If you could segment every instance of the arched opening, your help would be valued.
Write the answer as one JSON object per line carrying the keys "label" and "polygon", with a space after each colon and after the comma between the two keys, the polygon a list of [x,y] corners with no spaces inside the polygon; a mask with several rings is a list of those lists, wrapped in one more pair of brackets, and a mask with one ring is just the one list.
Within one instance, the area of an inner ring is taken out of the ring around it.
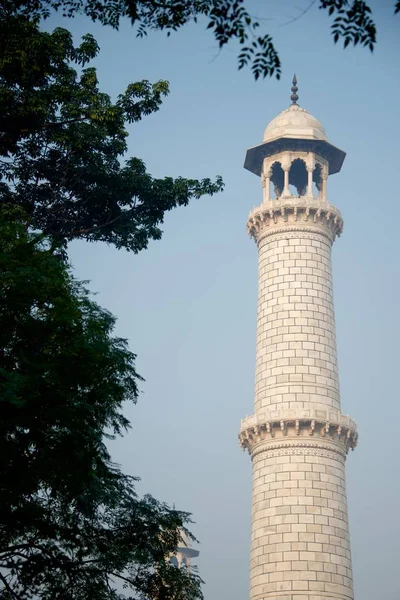
{"label": "arched opening", "polygon": [[282,194],[283,189],[284,185],[284,172],[282,168],[281,163],[276,162],[272,165],[271,172],[272,172],[270,180],[273,187],[273,191],[272,198],[279,198]]}
{"label": "arched opening", "polygon": [[289,188],[292,192],[292,195],[303,196],[306,194],[308,181],[308,176],[306,166],[303,160],[298,158],[293,161],[289,173]]}
{"label": "arched opening", "polygon": [[320,198],[321,197],[322,189],[322,168],[321,164],[317,163],[315,168],[313,172],[313,196]]}

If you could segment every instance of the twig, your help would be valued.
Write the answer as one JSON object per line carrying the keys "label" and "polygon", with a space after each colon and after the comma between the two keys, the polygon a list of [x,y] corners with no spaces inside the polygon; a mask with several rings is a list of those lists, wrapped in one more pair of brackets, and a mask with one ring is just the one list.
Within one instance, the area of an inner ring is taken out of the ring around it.
{"label": "twig", "polygon": [[300,14],[296,17],[291,18],[290,20],[285,23],[284,23],[280,26],[286,26],[298,20],[304,16],[313,6],[317,1],[318,0],[311,0],[310,4],[304,9],[300,12]]}
{"label": "twig", "polygon": [[97,230],[112,224],[124,217],[131,211],[126,211],[126,213],[122,213],[113,219],[109,221],[99,225],[88,228],[75,230],[68,234],[67,233],[67,237],[72,237],[78,235],[82,235],[90,233],[92,233]]}
{"label": "twig", "polygon": [[9,585],[5,577],[0,573],[0,578],[3,582],[7,590],[12,596],[18,600],[21,600],[20,596],[15,593]]}

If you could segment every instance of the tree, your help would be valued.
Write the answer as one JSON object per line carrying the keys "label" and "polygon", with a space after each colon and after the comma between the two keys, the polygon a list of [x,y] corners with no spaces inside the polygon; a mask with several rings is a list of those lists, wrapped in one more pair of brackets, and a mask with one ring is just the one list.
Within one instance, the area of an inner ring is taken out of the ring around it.
{"label": "tree", "polygon": [[71,33],[58,27],[52,34],[40,31],[36,23],[23,16],[6,15],[3,10],[0,21],[0,155],[4,157],[0,164],[0,202],[21,206],[28,215],[30,227],[49,235],[57,246],[65,246],[72,239],[100,240],[136,252],[146,248],[150,239],[160,239],[164,213],[177,206],[187,205],[190,199],[220,191],[223,187],[221,178],[201,180],[166,177],[162,179],[152,178],[140,158],[131,158],[120,164],[127,149],[125,123],[133,123],[159,109],[163,97],[168,94],[168,83],[163,80],[151,85],[148,81],[132,82],[113,104],[110,97],[99,90],[96,70],[87,63],[96,56],[99,49],[93,37],[87,34],[78,48],[73,45]]}
{"label": "tree", "polygon": [[[100,2],[96,0],[3,0],[4,5],[10,10],[33,16],[47,17],[51,10],[61,10],[64,16],[71,17],[77,14],[84,14],[107,25],[118,28],[121,18],[128,17],[133,25],[137,26],[137,36],[144,36],[148,30],[165,30],[169,34],[192,21],[196,22],[199,18],[204,17],[208,20],[207,28],[211,30],[220,48],[232,40],[237,40],[240,45],[238,60],[239,69],[250,64],[255,78],[275,75],[279,80],[281,73],[281,63],[271,36],[267,33],[257,35],[260,25],[259,20],[250,14],[245,7],[245,0],[104,0]],[[331,30],[335,44],[342,39],[345,48],[348,44],[367,46],[372,51],[376,42],[376,28],[369,5],[365,0],[310,0],[303,14],[315,5],[324,10],[333,18]],[[400,0],[393,0],[395,14],[400,13]]]}
{"label": "tree", "polygon": [[121,581],[135,597],[182,600],[201,597],[199,578],[169,564],[166,560],[178,544],[180,527],[184,527],[189,515],[173,510],[149,497],[136,498],[132,478],[125,476],[111,460],[104,440],[121,434],[130,426],[122,412],[124,402],[136,402],[140,378],[134,367],[135,356],[129,351],[126,341],[112,335],[115,319],[92,300],[84,286],[72,278],[69,266],[51,251],[51,241],[47,236],[27,232],[21,208],[3,207],[0,213],[0,525],[0,596],[3,600],[34,598],[67,600],[118,599],[128,597],[116,591],[116,581]]}
{"label": "tree", "polygon": [[132,123],[157,110],[168,91],[168,82],[151,83],[144,81],[131,84],[115,103],[99,90],[95,70],[87,64],[99,52],[95,40],[90,35],[76,48],[68,31],[40,32],[37,21],[0,11],[0,369],[0,598],[18,600],[40,597],[44,600],[124,599],[126,594],[116,590],[119,580],[135,598],[158,600],[190,600],[201,597],[200,578],[168,563],[168,557],[178,544],[181,532],[190,517],[148,496],[140,499],[135,495],[134,478],[125,476],[111,460],[105,440],[125,432],[129,425],[121,410],[125,401],[137,401],[139,377],[134,368],[134,358],[125,341],[112,336],[115,319],[91,300],[83,285],[73,279],[67,264],[66,246],[71,239],[101,240],[137,252],[146,247],[150,239],[160,239],[164,212],[195,198],[222,190],[222,181],[174,178],[154,179],[139,158],[122,161],[126,150],[126,122]]}

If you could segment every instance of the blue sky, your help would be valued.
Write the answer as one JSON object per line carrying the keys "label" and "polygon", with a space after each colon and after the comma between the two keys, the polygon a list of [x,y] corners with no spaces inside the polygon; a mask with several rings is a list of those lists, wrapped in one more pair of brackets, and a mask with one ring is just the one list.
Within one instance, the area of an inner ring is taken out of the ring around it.
{"label": "blue sky", "polygon": [[238,448],[237,435],[241,418],[252,413],[254,376],[257,279],[257,250],[246,234],[247,213],[262,200],[259,179],[242,168],[246,149],[261,142],[265,125],[289,104],[291,76],[297,72],[300,104],[324,123],[330,142],[348,152],[342,171],[328,180],[328,199],[342,211],[345,223],[344,234],[334,245],[334,283],[342,409],[357,420],[361,442],[347,464],[348,493],[356,598],[399,600],[400,586],[397,570],[400,559],[400,500],[398,435],[400,408],[397,372],[399,361],[399,252],[397,179],[399,175],[400,16],[393,17],[392,0],[371,1],[379,31],[376,52],[350,48],[345,51],[331,41],[328,16],[314,5],[304,17],[286,25],[309,0],[283,0],[268,2],[249,2],[251,12],[262,17],[262,28],[272,33],[282,60],[283,79],[254,82],[249,70],[237,72],[235,44],[219,53],[214,40],[203,24],[189,26],[169,37],[159,32],[140,40],[127,22],[117,32],[94,24],[81,17],[69,21],[54,17],[45,27],[66,26],[77,38],[90,30],[102,48],[96,63],[102,89],[115,98],[131,81],[167,79],[172,90],[160,111],[129,128],[129,156],[141,156],[153,176],[224,177],[226,188],[221,195],[192,202],[189,207],[174,210],[165,218],[163,238],[137,256],[99,244],[72,243],[69,251],[77,278],[90,280],[98,302],[118,316],[117,333],[128,339],[132,350],[138,354],[137,367],[146,380],[138,406],[125,408],[133,426],[128,436],[112,445],[113,456],[129,474],[140,475],[139,493],[148,493],[193,513],[193,531],[201,542],[198,562],[206,600],[247,599],[250,539],[251,459]]}

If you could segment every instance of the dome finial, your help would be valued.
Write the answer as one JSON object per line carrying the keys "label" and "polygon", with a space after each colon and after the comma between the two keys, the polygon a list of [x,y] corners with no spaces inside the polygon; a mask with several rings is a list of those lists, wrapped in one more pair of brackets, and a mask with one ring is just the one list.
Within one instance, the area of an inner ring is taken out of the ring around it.
{"label": "dome finial", "polygon": [[297,84],[297,79],[295,73],[292,80],[292,86],[291,90],[292,92],[291,97],[292,105],[297,105],[298,97],[297,93],[298,89]]}

